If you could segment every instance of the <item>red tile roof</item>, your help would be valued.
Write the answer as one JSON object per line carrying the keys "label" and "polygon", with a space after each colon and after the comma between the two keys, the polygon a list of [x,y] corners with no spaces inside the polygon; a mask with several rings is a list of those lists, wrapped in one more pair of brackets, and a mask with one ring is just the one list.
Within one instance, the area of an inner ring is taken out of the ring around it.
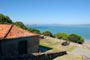
{"label": "red tile roof", "polygon": [[6,39],[19,38],[32,36],[40,36],[38,34],[34,34],[25,30],[21,29],[22,28],[15,26],[17,25],[7,24],[0,24],[0,40]]}

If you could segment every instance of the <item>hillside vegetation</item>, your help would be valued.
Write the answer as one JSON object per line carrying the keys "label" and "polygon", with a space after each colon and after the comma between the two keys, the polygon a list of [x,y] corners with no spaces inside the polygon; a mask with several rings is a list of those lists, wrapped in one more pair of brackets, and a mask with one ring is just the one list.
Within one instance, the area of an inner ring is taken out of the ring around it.
{"label": "hillside vegetation", "polygon": [[65,40],[70,42],[71,41],[76,43],[83,44],[84,42],[84,38],[79,35],[75,34],[67,34],[63,32],[60,32],[54,35],[50,32],[48,31],[46,31],[42,33],[43,35],[52,37]]}
{"label": "hillside vegetation", "polygon": [[40,34],[40,31],[39,30],[26,27],[23,22],[19,21],[14,22],[10,19],[11,18],[2,14],[0,14],[0,24],[14,24],[15,25],[28,31],[31,32],[35,33]]}
{"label": "hillside vegetation", "polygon": [[[71,52],[80,47],[78,45],[71,42],[70,45],[66,46],[62,46],[62,44],[64,41],[65,40],[61,40],[49,37],[45,37],[45,39],[41,39],[40,41],[40,45],[43,46],[50,48],[52,48],[52,49],[45,52],[57,52],[64,51]],[[67,54],[67,55],[57,57],[52,60],[82,60],[82,56],[78,55]]]}
{"label": "hillside vegetation", "polygon": [[69,34],[71,35],[61,32],[60,32],[56,34],[55,35],[48,31],[46,31],[42,33],[40,32],[41,31],[36,29],[30,28],[28,28],[28,27],[23,24],[25,23],[18,21],[14,22],[10,19],[11,18],[2,14],[0,14],[0,24],[13,24],[20,27],[21,28],[22,28],[30,32],[32,32],[36,34],[40,34],[47,36],[54,37],[60,39],[66,40],[67,41],[71,41],[76,43],[83,44],[84,43],[84,39],[80,36],[76,34]]}

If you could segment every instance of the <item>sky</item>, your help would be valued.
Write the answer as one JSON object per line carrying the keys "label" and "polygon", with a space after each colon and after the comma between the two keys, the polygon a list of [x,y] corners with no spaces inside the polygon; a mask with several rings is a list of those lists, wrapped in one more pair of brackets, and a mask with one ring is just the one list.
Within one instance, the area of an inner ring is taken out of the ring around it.
{"label": "sky", "polygon": [[14,21],[21,21],[26,24],[90,24],[90,0],[0,0],[0,13],[1,13],[8,16]]}

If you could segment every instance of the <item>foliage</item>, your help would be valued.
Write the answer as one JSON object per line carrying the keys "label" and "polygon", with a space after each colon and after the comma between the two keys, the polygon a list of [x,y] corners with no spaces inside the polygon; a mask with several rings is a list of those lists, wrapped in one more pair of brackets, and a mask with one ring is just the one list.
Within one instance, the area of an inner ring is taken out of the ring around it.
{"label": "foliage", "polygon": [[7,16],[5,16],[2,14],[0,14],[0,24],[12,24],[12,20]]}
{"label": "foliage", "polygon": [[60,33],[55,34],[55,37],[61,39],[67,40],[68,38],[68,34],[62,32],[58,32]]}
{"label": "foliage", "polygon": [[40,31],[39,30],[26,27],[22,22],[15,22],[14,24],[20,27],[21,28],[22,28],[29,31],[30,32],[37,33],[35,34],[40,34]]}
{"label": "foliage", "polygon": [[[40,31],[36,29],[29,28],[24,25],[23,22],[18,21],[20,22],[12,22],[12,21],[9,17],[2,14],[0,14],[0,24],[14,24],[20,27],[21,28],[22,28],[30,32],[31,32],[35,33],[40,34]],[[60,32],[62,33],[55,34],[55,38],[56,37],[60,39],[68,40],[81,44],[85,41],[84,40],[82,37],[75,34],[72,34],[68,36],[67,34]],[[46,31],[42,33],[43,35],[47,36],[54,37],[52,33],[48,31]]]}
{"label": "foliage", "polygon": [[46,31],[42,33],[43,35],[53,37],[53,34],[51,32],[47,31]]}
{"label": "foliage", "polygon": [[40,34],[40,30],[34,29],[33,28],[31,32],[35,33]]}
{"label": "foliage", "polygon": [[18,26],[25,29],[27,27],[21,22],[17,22],[13,23],[17,26]]}
{"label": "foliage", "polygon": [[29,28],[24,25],[23,22],[18,21],[16,22],[12,22],[12,20],[7,16],[2,15],[4,14],[0,14],[0,24],[15,24],[16,26],[20,26],[19,27],[24,29],[30,32],[31,32],[35,33],[40,34],[40,31],[36,29]]}
{"label": "foliage", "polygon": [[68,38],[70,41],[75,42],[81,44],[85,43],[84,42],[84,39],[80,36],[76,34],[70,34]]}
{"label": "foliage", "polygon": [[28,32],[32,32],[32,28],[26,28],[25,30],[30,31]]}
{"label": "foliage", "polygon": [[18,21],[14,23],[15,25],[26,30],[30,32],[32,31],[32,28],[27,28],[23,23],[23,22]]}

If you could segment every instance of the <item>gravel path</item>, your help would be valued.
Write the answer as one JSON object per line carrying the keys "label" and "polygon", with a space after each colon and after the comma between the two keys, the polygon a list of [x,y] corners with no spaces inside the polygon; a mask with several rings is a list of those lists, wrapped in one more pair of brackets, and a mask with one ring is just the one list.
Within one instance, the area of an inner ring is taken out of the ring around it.
{"label": "gravel path", "polygon": [[90,58],[90,51],[82,48],[76,48],[75,50],[70,53],[70,54],[79,55],[89,58]]}

